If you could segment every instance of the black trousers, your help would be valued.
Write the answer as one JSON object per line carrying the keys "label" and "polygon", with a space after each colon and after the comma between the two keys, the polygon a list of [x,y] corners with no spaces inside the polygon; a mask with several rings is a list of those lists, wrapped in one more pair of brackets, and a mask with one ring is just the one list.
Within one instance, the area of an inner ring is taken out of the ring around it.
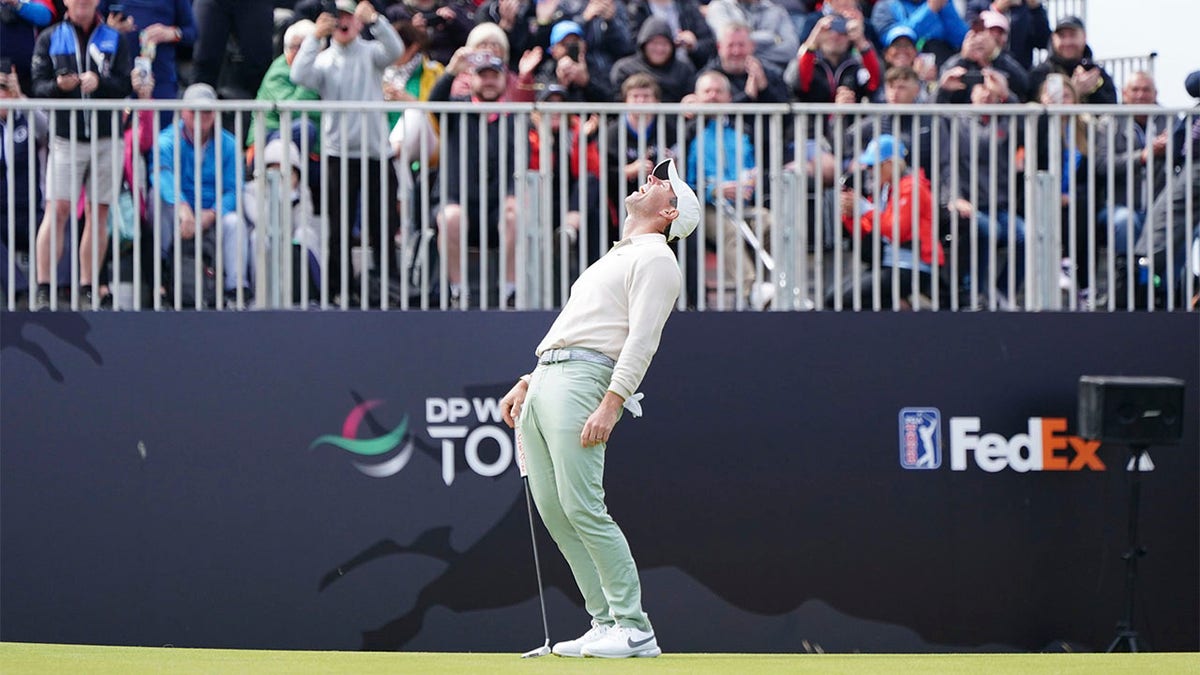
{"label": "black trousers", "polygon": [[274,4],[273,0],[194,0],[193,7],[198,33],[193,53],[197,80],[219,89],[222,64],[226,56],[228,39],[231,33],[237,38],[239,48],[244,59],[244,72],[239,74],[237,81],[241,88],[248,90],[251,96],[256,92],[273,58],[271,37],[274,27],[273,18]]}
{"label": "black trousers", "polygon": [[[346,158],[346,165],[343,173],[342,158],[330,155],[328,161],[329,186],[325,201],[329,229],[328,248],[329,252],[328,269],[331,302],[341,290],[342,266],[342,233],[344,228],[349,244],[370,245],[376,275],[382,268],[382,255],[393,250],[393,239],[401,224],[396,203],[398,180],[392,161],[386,159],[382,161],[382,168],[387,172],[383,208],[381,213],[381,161],[377,158],[368,160],[364,177],[360,158]],[[391,263],[394,258],[389,258],[388,277],[395,277],[398,272]],[[346,220],[342,221],[343,185],[346,199]],[[380,227],[386,223],[386,241],[380,242]]]}

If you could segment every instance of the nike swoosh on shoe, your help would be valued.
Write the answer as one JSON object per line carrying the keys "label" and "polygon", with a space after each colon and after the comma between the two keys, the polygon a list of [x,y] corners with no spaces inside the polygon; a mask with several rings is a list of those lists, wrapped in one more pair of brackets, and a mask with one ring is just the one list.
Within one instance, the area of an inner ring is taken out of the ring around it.
{"label": "nike swoosh on shoe", "polygon": [[656,636],[652,635],[640,641],[635,641],[631,638],[627,638],[627,644],[629,648],[634,649],[638,648],[654,640]]}

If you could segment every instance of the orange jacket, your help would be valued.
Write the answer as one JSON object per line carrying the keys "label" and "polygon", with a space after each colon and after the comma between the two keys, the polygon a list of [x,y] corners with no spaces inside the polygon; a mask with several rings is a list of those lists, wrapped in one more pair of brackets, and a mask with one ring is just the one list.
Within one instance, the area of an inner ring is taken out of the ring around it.
{"label": "orange jacket", "polygon": [[[934,241],[932,224],[936,213],[933,202],[930,183],[919,168],[898,180],[899,207],[899,221],[897,225],[894,201],[890,198],[879,215],[881,237],[893,245],[905,245],[910,243],[913,237],[912,218],[914,184],[917,190],[920,245],[921,262],[932,264],[935,250],[938,264],[942,266],[945,262],[944,252],[939,243]],[[862,215],[859,226],[864,236],[872,232],[874,225],[874,213],[868,211]],[[853,213],[845,213],[843,217],[843,223],[847,230],[853,232]]]}
{"label": "orange jacket", "polygon": [[[569,170],[571,178],[577,178],[579,171],[579,135],[581,128],[579,115],[570,115],[569,119],[570,129]],[[587,171],[590,176],[599,176],[600,166],[598,144],[592,124],[586,122],[583,127],[587,132],[586,151],[586,161]],[[529,145],[529,168],[533,170],[540,169],[541,155],[540,151],[541,143],[538,126],[535,122],[531,121],[528,137]],[[551,152],[551,165],[557,163],[558,157],[556,152]],[[557,137],[557,130],[553,132]]]}

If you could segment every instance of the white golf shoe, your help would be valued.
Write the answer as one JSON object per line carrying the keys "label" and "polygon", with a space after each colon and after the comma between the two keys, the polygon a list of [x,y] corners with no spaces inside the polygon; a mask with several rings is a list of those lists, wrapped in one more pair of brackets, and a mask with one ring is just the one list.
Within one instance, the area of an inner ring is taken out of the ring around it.
{"label": "white golf shoe", "polygon": [[602,625],[593,621],[590,629],[578,638],[568,641],[559,642],[553,645],[552,653],[559,656],[576,658],[584,656],[581,650],[587,645],[604,638],[616,626]]}
{"label": "white golf shoe", "polygon": [[608,630],[602,637],[583,646],[581,650],[584,656],[606,658],[649,657],[658,657],[662,652],[658,646],[654,633],[630,627],[617,626]]}

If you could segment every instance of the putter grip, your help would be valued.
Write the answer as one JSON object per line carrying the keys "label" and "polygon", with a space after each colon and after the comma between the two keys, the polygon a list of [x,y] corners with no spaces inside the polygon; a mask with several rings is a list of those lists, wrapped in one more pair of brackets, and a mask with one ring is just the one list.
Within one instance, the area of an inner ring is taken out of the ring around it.
{"label": "putter grip", "polygon": [[519,476],[523,478],[527,476],[526,459],[519,419],[518,418],[515,433],[516,458],[519,474]]}

